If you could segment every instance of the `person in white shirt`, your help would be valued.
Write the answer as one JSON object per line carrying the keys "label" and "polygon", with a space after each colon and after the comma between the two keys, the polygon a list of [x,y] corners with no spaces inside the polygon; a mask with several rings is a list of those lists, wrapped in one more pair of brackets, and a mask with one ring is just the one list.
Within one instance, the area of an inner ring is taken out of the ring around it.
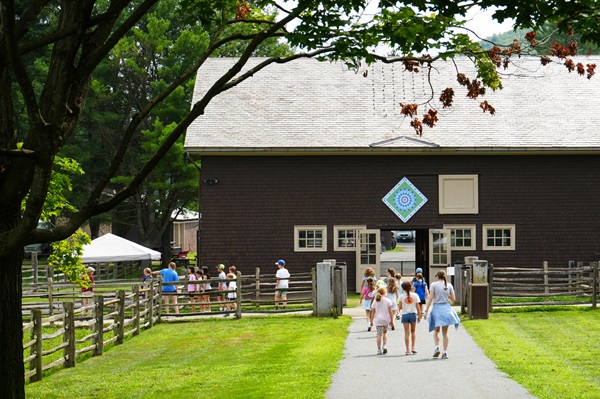
{"label": "person in white shirt", "polygon": [[387,298],[385,287],[379,287],[371,306],[373,315],[373,323],[375,326],[377,332],[377,336],[376,340],[377,344],[377,355],[387,354],[387,338],[388,326],[394,327],[394,320],[392,306],[392,302]]}
{"label": "person in white shirt", "polygon": [[[431,284],[427,301],[426,316],[429,317],[429,332],[434,331],[434,341],[435,347],[433,357],[437,357],[440,355],[439,338],[439,332],[442,331],[443,341],[443,350],[442,359],[448,359],[447,351],[449,342],[448,333],[448,327],[453,324],[457,330],[461,320],[451,306],[449,300],[455,301],[455,294],[452,284],[448,283],[446,279],[446,274],[442,269],[435,274],[437,280]],[[428,311],[433,303],[433,311],[427,316]]]}
{"label": "person in white shirt", "polygon": [[[402,314],[401,321],[404,327],[405,336],[404,337],[406,351],[406,355],[417,354],[416,345],[416,325],[421,319],[421,307],[419,295],[412,291],[412,286],[410,282],[406,281],[402,283],[403,294],[401,294],[399,302]],[[412,346],[410,345],[410,341],[412,341]]]}
{"label": "person in white shirt", "polygon": [[276,274],[275,299],[275,310],[279,310],[279,301],[282,300],[283,309],[287,309],[287,294],[289,286],[289,279],[290,275],[289,271],[285,267],[285,260],[278,260],[275,264],[279,268]]}

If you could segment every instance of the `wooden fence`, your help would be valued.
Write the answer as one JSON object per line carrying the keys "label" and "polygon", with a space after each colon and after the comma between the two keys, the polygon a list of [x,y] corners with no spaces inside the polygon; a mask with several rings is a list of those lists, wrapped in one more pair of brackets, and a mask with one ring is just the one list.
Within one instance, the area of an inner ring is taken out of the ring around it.
{"label": "wooden fence", "polygon": [[90,353],[94,356],[102,355],[105,346],[111,344],[119,345],[123,343],[125,337],[138,335],[141,328],[151,328],[160,318],[160,307],[155,305],[160,301],[159,294],[154,294],[155,288],[135,285],[130,291],[116,290],[113,296],[96,295],[93,299],[93,304],[79,307],[74,300],[81,296],[61,296],[62,311],[55,315],[45,315],[42,308],[24,309],[24,320],[30,320],[23,324],[24,338],[29,332],[29,341],[24,343],[25,378],[29,378],[31,382],[41,380],[44,371],[57,367],[74,367],[79,356]]}
{"label": "wooden fence", "polygon": [[581,261],[577,264],[571,263],[568,268],[551,268],[545,261],[541,268],[524,268],[496,267],[490,266],[489,272],[490,290],[492,298],[510,298],[514,300],[505,302],[501,300],[494,301],[493,306],[518,306],[538,304],[549,305],[565,305],[590,304],[595,310],[598,299],[598,286],[599,282],[598,269],[598,262],[593,262],[585,267]]}
{"label": "wooden fence", "polygon": [[[93,356],[102,355],[105,346],[111,344],[120,345],[127,335],[139,335],[141,328],[149,328],[167,317],[172,321],[182,317],[196,317],[234,314],[238,319],[245,313],[277,313],[307,311],[314,311],[315,286],[313,273],[297,273],[289,278],[287,309],[274,310],[274,299],[276,279],[273,274],[265,275],[257,269],[255,275],[242,277],[239,272],[235,279],[220,280],[215,278],[199,282],[185,278],[173,283],[164,283],[159,278],[146,285],[142,285],[139,280],[133,281],[114,280],[94,283],[93,305],[82,305],[80,288],[66,282],[55,283],[51,276],[43,282],[23,284],[32,289],[23,296],[23,334],[30,340],[24,344],[25,377],[33,381],[40,381],[44,371],[57,367],[74,367],[79,356],[89,353]],[[187,292],[188,283],[198,287],[204,284],[211,284],[212,290],[201,292]],[[236,289],[218,291],[218,282],[236,282]],[[177,294],[163,293],[163,286],[175,285],[179,288]],[[177,305],[162,303],[166,296],[177,297]],[[220,300],[219,295],[224,295],[235,293],[235,301]]]}

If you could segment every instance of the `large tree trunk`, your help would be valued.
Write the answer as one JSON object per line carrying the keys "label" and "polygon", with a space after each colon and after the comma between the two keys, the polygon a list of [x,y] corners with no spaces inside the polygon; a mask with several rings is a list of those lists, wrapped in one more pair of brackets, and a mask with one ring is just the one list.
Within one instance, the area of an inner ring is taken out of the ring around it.
{"label": "large tree trunk", "polygon": [[21,302],[22,303],[21,269],[24,254],[22,249],[7,257],[0,257],[0,398],[7,399],[25,399],[24,384],[23,343]]}

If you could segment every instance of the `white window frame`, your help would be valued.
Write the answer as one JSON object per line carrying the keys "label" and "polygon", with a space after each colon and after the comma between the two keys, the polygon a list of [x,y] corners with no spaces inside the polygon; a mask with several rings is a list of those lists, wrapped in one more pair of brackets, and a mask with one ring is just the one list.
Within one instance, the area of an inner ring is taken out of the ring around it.
{"label": "white window frame", "polygon": [[[439,204],[439,215],[448,214],[478,214],[478,206],[479,202],[478,195],[479,191],[478,186],[478,175],[464,174],[466,175],[439,175],[438,178]],[[447,195],[452,195],[445,192],[446,183],[453,181],[460,181],[471,182],[471,206],[467,206],[457,205],[451,206],[445,202],[447,202]]]}
{"label": "white window frame", "polygon": [[[341,225],[339,226],[334,226],[334,251],[356,251],[357,246],[359,238],[359,231],[367,229],[365,225],[360,226],[354,225]],[[348,231],[350,230],[355,231],[355,237],[354,246],[342,246],[344,247],[339,246],[339,233],[342,231]]]}
{"label": "white window frame", "polygon": [[[294,252],[323,252],[327,251],[327,225],[302,225],[300,226],[294,226]],[[322,247],[300,247],[299,243],[301,231],[322,231]]]}
{"label": "white window frame", "polygon": [[[462,251],[469,250],[473,251],[476,250],[476,225],[443,225],[443,228],[450,230],[450,239],[451,249],[454,251]],[[452,241],[454,237],[453,235],[455,230],[471,230],[471,246],[453,246]]]}
{"label": "white window frame", "polygon": [[[513,224],[488,224],[482,226],[482,240],[483,250],[516,250],[516,226]],[[487,242],[487,234],[488,230],[510,230],[511,246],[489,246]]]}

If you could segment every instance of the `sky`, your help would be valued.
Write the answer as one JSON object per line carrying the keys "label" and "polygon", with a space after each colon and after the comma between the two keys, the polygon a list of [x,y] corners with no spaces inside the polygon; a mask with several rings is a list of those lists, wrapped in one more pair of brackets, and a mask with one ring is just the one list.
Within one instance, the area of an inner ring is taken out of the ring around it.
{"label": "sky", "polygon": [[[483,38],[491,36],[495,34],[503,33],[512,30],[514,21],[512,20],[508,20],[501,24],[494,20],[492,17],[494,10],[490,9],[484,11],[478,8],[473,8],[467,14],[467,22],[466,26],[477,33],[479,37]],[[475,36],[469,34],[473,37]]]}

